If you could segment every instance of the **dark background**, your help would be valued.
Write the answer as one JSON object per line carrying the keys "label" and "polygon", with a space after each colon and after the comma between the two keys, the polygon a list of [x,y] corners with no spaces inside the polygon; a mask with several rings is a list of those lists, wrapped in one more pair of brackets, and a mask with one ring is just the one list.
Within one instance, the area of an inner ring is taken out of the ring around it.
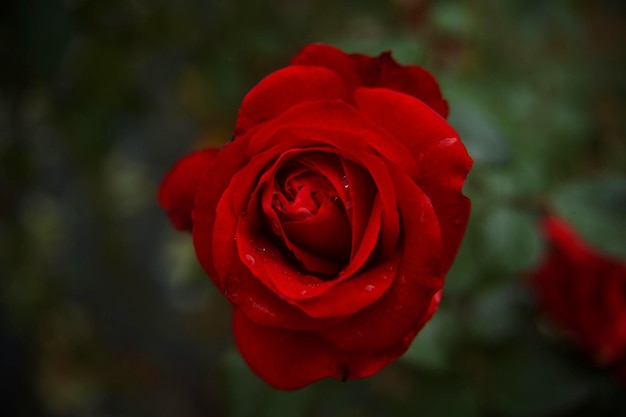
{"label": "dark background", "polygon": [[[611,370],[584,354],[538,312],[525,281],[527,273],[539,261],[544,247],[535,223],[542,210],[549,209],[565,217],[597,248],[626,260],[626,9],[623,1],[506,0],[439,1],[185,0],[15,0],[2,3],[0,29],[0,414],[8,416],[338,416],[626,416],[626,385],[619,383]],[[389,49],[401,63],[423,65],[436,75],[451,108],[450,123],[457,129],[476,163],[465,188],[474,205],[465,241],[447,281],[442,307],[405,356],[372,378],[349,382],[323,381],[296,393],[271,391],[246,368],[232,345],[229,307],[196,262],[190,236],[174,232],[154,200],[161,177],[178,158],[195,147],[221,144],[230,138],[241,97],[266,74],[285,65],[305,43],[324,41],[352,52],[376,54]]]}

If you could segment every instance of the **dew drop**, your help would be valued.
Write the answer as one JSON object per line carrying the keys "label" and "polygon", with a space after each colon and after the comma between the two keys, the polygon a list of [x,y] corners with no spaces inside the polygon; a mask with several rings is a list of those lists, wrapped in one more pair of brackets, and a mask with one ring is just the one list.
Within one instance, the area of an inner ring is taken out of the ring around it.
{"label": "dew drop", "polygon": [[364,291],[368,292],[372,292],[375,288],[375,286],[370,284],[371,285],[368,285],[364,287]]}
{"label": "dew drop", "polygon": [[394,268],[393,264],[388,266],[384,269],[389,272],[393,272]]}
{"label": "dew drop", "polygon": [[297,212],[302,213],[307,217],[313,217],[313,213],[308,209],[304,207],[299,207],[297,211]]}
{"label": "dew drop", "polygon": [[406,284],[408,281],[407,276],[403,274],[400,277],[400,281],[402,284]]}
{"label": "dew drop", "polygon": [[344,203],[344,206],[346,210],[350,210],[353,206],[352,201],[349,200]]}
{"label": "dew drop", "polygon": [[402,309],[404,307],[401,305],[396,305],[395,307],[394,305],[394,310],[398,311]]}
{"label": "dew drop", "polygon": [[459,225],[462,222],[463,218],[462,216],[459,216],[455,217],[453,221],[455,225]]}
{"label": "dew drop", "polygon": [[349,187],[349,183],[347,177],[348,176],[343,176],[342,179],[342,184],[345,190],[346,188],[346,191]]}
{"label": "dew drop", "polygon": [[439,147],[442,148],[448,147],[457,142],[457,138],[455,137],[450,137],[448,138],[442,139],[439,143]]}
{"label": "dew drop", "polygon": [[256,262],[254,257],[252,255],[248,254],[246,254],[244,258],[248,262],[253,266],[254,266]]}
{"label": "dew drop", "polygon": [[301,290],[300,293],[300,295],[305,296],[303,295],[307,295],[308,291],[306,290]]}
{"label": "dew drop", "polygon": [[382,279],[385,281],[389,279],[389,276],[387,275],[382,275]]}

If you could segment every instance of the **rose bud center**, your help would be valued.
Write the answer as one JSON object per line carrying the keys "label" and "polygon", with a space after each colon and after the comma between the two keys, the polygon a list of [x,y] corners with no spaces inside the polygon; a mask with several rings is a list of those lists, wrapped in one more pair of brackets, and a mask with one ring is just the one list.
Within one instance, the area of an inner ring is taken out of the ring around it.
{"label": "rose bud center", "polygon": [[[288,163],[279,169],[276,175],[272,197],[272,207],[281,223],[279,228],[273,227],[273,232],[284,239],[287,247],[306,269],[322,275],[334,275],[349,262],[351,250],[351,227],[340,194],[325,175],[295,160]],[[324,266],[315,259],[323,260]]]}

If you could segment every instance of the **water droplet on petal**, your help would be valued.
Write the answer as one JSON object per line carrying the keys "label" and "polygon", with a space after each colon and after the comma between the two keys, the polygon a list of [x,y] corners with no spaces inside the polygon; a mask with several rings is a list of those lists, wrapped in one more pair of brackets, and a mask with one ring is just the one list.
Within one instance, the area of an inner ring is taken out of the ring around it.
{"label": "water droplet on petal", "polygon": [[370,284],[371,285],[368,285],[364,287],[364,291],[368,292],[372,292],[375,288],[375,286]]}
{"label": "water droplet on petal", "polygon": [[463,219],[463,216],[459,216],[455,217],[453,221],[455,225],[457,225],[461,223]]}
{"label": "water droplet on petal", "polygon": [[244,257],[246,261],[250,263],[253,267],[254,266],[256,262],[254,257],[251,255],[250,254],[246,254]]}
{"label": "water droplet on petal", "polygon": [[439,142],[439,146],[440,148],[444,148],[448,147],[457,142],[458,139],[455,137],[451,137],[443,139]]}
{"label": "water droplet on petal", "polygon": [[406,284],[408,281],[407,276],[403,274],[403,275],[400,276],[400,282],[404,284]]}
{"label": "water droplet on petal", "polygon": [[384,269],[389,272],[393,272],[394,268],[393,264],[388,266]]}
{"label": "water droplet on petal", "polygon": [[303,297],[305,295],[309,292],[306,290],[301,290],[300,293]]}
{"label": "water droplet on petal", "polygon": [[389,276],[387,275],[382,275],[382,279],[386,281],[387,280],[389,279]]}
{"label": "water droplet on petal", "polygon": [[297,212],[302,213],[307,217],[313,217],[313,213],[308,209],[304,207],[299,207],[297,210]]}
{"label": "water droplet on petal", "polygon": [[347,176],[343,176],[342,179],[342,184],[345,190],[346,188],[346,191],[349,187],[349,183],[347,179]]}

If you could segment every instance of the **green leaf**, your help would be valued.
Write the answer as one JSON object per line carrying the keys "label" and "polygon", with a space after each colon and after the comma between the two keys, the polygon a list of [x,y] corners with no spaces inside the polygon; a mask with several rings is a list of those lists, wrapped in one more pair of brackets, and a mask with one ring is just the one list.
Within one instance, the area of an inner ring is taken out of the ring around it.
{"label": "green leaf", "polygon": [[520,295],[522,292],[519,285],[513,285],[508,281],[491,287],[476,294],[472,301],[472,307],[468,314],[469,327],[472,334],[477,340],[490,344],[497,343],[501,343],[511,338],[519,328],[522,318],[520,312]]}
{"label": "green leaf", "polygon": [[487,216],[484,226],[484,255],[488,264],[498,270],[509,273],[518,272],[526,269],[535,264],[540,255],[541,247],[541,238],[534,219],[526,213],[501,207],[494,210]]}
{"label": "green leaf", "polygon": [[596,381],[581,374],[571,367],[560,357],[548,350],[543,345],[528,343],[508,351],[504,355],[493,358],[487,371],[487,380],[483,388],[486,389],[485,395],[489,408],[497,412],[497,415],[504,415],[512,417],[534,417],[564,415],[586,401],[594,392]]}
{"label": "green leaf", "polygon": [[[474,100],[462,96],[458,97],[452,92],[448,92],[449,100],[454,101],[454,105],[451,109],[449,120],[450,124],[457,130],[470,155],[477,164],[482,162],[496,164],[504,164],[510,161],[511,157],[509,147],[503,139],[502,134],[498,128],[487,115],[485,112],[481,111],[478,103]],[[458,91],[455,93],[459,94],[462,92]]]}

